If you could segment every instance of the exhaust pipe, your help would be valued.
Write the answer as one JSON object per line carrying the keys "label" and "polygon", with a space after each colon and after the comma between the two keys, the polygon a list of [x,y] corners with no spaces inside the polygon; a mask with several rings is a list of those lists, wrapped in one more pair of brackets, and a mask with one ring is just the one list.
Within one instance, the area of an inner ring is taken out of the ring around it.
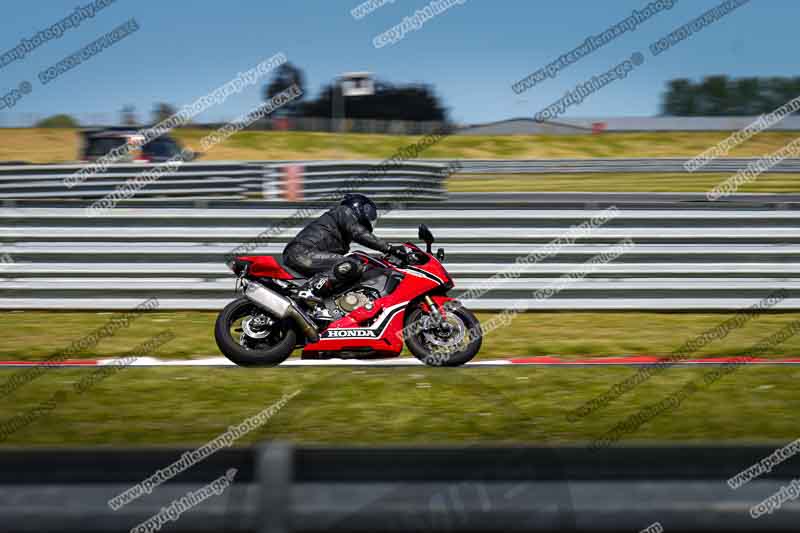
{"label": "exhaust pipe", "polygon": [[268,311],[272,314],[280,318],[292,318],[306,336],[309,341],[314,343],[319,341],[318,328],[309,317],[290,300],[254,281],[248,281],[245,287],[244,293],[247,298],[260,307]]}

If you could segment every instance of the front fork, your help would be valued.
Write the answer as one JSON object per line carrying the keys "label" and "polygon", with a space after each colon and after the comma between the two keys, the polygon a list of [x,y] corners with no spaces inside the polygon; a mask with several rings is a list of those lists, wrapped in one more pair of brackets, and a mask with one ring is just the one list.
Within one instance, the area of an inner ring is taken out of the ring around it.
{"label": "front fork", "polygon": [[452,298],[441,296],[431,297],[430,295],[426,295],[423,299],[426,307],[424,309],[432,318],[437,327],[441,327],[444,323],[446,319],[446,314],[445,303],[455,300]]}

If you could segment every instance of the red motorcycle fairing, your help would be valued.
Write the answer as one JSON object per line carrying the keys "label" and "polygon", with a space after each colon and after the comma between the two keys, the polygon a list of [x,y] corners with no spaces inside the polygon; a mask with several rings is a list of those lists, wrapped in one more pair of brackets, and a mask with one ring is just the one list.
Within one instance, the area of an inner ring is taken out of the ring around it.
{"label": "red motorcycle fairing", "polygon": [[402,272],[414,275],[426,277],[434,281],[438,284],[452,286],[453,282],[443,265],[430,254],[426,254],[432,259],[423,265],[416,265],[397,269]]}
{"label": "red motorcycle fairing", "polygon": [[333,322],[320,333],[320,341],[304,346],[303,358],[312,358],[327,352],[372,352],[378,356],[396,356],[402,351],[403,345],[402,333],[406,308],[411,301],[441,285],[452,283],[444,268],[433,258],[424,265],[412,266],[400,268],[388,262],[360,252],[354,252],[361,260],[381,268],[386,268],[405,273],[404,277],[392,293],[374,301],[372,311],[361,307]]}
{"label": "red motorcycle fairing", "polygon": [[263,256],[237,256],[236,259],[240,261],[245,261],[250,263],[248,270],[249,274],[256,277],[261,277],[285,280],[295,279],[295,276],[286,271],[274,257],[265,255]]}

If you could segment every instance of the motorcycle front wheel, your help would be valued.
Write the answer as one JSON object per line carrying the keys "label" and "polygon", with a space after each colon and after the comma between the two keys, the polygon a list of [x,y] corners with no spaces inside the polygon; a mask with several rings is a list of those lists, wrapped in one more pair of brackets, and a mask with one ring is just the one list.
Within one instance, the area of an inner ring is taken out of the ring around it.
{"label": "motorcycle front wheel", "polygon": [[240,366],[275,366],[287,359],[291,355],[296,343],[296,333],[290,320],[274,317],[245,298],[239,298],[226,306],[218,315],[215,326],[215,338],[220,351],[230,360]]}
{"label": "motorcycle front wheel", "polygon": [[404,331],[404,341],[413,355],[429,366],[444,366],[451,367],[463,365],[475,357],[482,344],[482,331],[480,323],[473,313],[459,304],[446,306],[446,315],[440,324],[427,312],[419,306],[414,307],[406,316]]}

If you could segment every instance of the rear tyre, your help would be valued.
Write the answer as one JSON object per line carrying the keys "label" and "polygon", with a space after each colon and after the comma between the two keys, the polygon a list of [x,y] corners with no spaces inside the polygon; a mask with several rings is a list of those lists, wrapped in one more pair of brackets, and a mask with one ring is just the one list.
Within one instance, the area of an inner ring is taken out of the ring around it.
{"label": "rear tyre", "polygon": [[480,349],[482,342],[482,331],[479,321],[471,311],[456,303],[452,303],[447,307],[444,327],[437,327],[432,317],[418,305],[407,316],[405,323],[404,334],[406,344],[413,355],[430,366],[443,366],[452,367],[462,365],[473,359]]}
{"label": "rear tyre", "polygon": [[220,351],[230,360],[240,366],[275,366],[287,359],[291,354],[296,344],[296,333],[290,320],[277,318],[245,298],[239,298],[226,306],[218,315],[215,326],[215,338]]}

